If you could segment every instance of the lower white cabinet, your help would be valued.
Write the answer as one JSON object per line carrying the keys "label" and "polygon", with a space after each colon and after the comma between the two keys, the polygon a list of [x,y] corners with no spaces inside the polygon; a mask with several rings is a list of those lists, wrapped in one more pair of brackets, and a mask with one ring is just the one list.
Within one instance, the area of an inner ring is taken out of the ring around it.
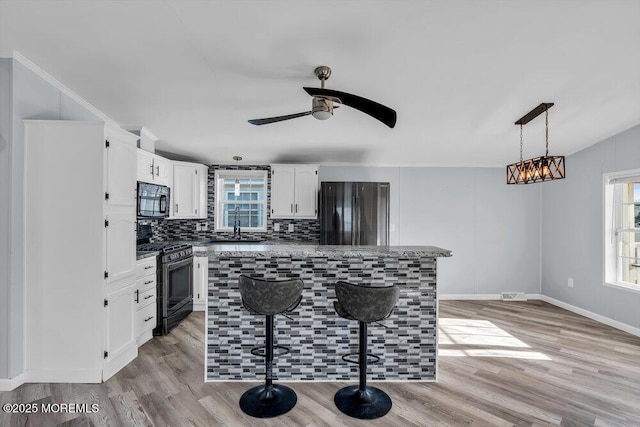
{"label": "lower white cabinet", "polygon": [[157,290],[156,261],[156,257],[149,257],[138,261],[136,267],[136,288],[133,300],[135,307],[135,334],[137,346],[140,346],[153,337],[153,331],[157,322]]}
{"label": "lower white cabinet", "polygon": [[[194,306],[194,311],[201,311],[205,310],[207,298],[208,276],[208,257],[193,257],[193,266]],[[198,249],[196,246],[194,250]]]}
{"label": "lower white cabinet", "polygon": [[134,315],[135,311],[134,306],[134,297],[137,286],[133,284],[117,290],[107,295],[105,299],[106,333],[106,348],[104,356],[103,376],[103,380],[108,379],[137,356],[137,348],[135,344]]}

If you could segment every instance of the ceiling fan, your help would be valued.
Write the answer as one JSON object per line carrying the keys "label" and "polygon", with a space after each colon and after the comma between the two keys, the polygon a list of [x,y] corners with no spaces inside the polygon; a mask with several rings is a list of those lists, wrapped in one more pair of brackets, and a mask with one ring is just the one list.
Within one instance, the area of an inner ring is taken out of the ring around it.
{"label": "ceiling fan", "polygon": [[321,82],[321,88],[302,87],[312,98],[312,110],[294,114],[267,118],[247,120],[249,123],[255,125],[262,125],[310,115],[320,120],[325,120],[330,118],[333,114],[334,108],[340,108],[332,104],[339,103],[354,108],[380,121],[392,129],[395,125],[396,121],[396,112],[392,109],[376,102],[356,95],[324,88],[324,84],[331,74],[331,68],[327,66],[319,66],[313,71]]}

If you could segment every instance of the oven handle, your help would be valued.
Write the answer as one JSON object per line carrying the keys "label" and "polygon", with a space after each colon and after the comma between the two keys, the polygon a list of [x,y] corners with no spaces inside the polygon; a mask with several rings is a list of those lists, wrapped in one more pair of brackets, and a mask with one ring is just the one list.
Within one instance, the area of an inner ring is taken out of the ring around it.
{"label": "oven handle", "polygon": [[193,262],[193,256],[177,261],[172,261],[165,264],[164,269],[168,272],[181,267],[188,264],[192,264]]}

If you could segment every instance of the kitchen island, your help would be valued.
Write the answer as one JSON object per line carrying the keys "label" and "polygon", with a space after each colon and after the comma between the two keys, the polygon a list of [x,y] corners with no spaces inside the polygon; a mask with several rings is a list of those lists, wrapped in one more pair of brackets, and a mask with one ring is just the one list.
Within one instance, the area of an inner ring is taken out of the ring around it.
{"label": "kitchen island", "polygon": [[339,280],[374,285],[397,284],[400,288],[399,301],[384,325],[371,324],[369,330],[369,352],[381,357],[381,363],[369,365],[370,380],[413,380],[436,381],[437,315],[436,262],[438,257],[452,256],[449,250],[427,246],[366,247],[274,244],[240,244],[226,243],[210,245],[205,253],[209,258],[209,275],[206,325],[206,381],[246,380],[259,382],[264,376],[264,359],[252,355],[249,349],[264,343],[264,316],[252,315],[243,308],[238,287],[238,276],[243,274],[273,279],[301,278],[304,282],[302,300],[291,316],[293,320],[278,315],[275,319],[275,343],[292,348],[290,353],[275,358],[274,375],[279,381],[298,380],[358,380],[358,367],[343,361],[340,356],[358,350],[358,322],[339,318],[333,307],[335,296],[334,284]]}

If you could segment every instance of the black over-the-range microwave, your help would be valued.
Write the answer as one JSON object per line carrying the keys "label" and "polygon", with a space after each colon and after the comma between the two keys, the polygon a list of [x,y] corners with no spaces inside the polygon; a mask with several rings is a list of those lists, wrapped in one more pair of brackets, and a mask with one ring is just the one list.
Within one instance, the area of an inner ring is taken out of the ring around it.
{"label": "black over-the-range microwave", "polygon": [[139,181],[137,185],[137,216],[144,218],[165,218],[169,216],[170,196],[170,187],[142,182]]}

